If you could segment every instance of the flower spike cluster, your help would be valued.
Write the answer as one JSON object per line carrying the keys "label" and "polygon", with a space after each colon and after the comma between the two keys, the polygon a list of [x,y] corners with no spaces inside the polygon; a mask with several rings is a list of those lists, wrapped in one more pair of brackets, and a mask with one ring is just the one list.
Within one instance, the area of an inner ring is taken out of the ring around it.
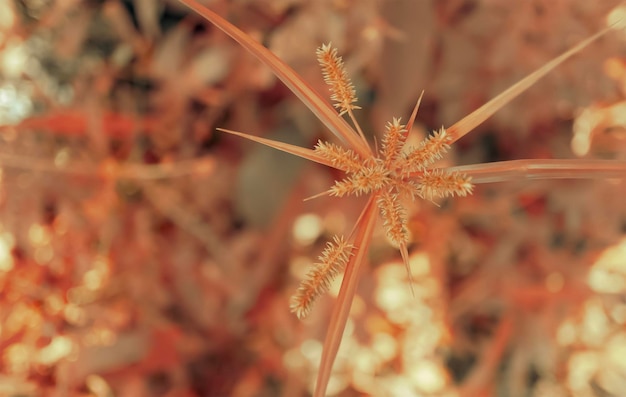
{"label": "flower spike cluster", "polygon": [[[459,173],[451,173],[440,169],[429,170],[428,167],[436,160],[441,158],[449,148],[451,141],[443,128],[414,148],[405,153],[404,148],[408,132],[407,126],[401,123],[400,118],[395,118],[386,125],[379,153],[370,152],[369,156],[365,157],[350,149],[326,142],[319,141],[313,152],[336,168],[345,172],[346,177],[338,181],[325,193],[335,197],[372,195],[378,208],[388,240],[396,247],[400,249],[410,278],[407,248],[410,240],[407,211],[404,203],[418,197],[432,200],[438,197],[461,196],[471,194],[473,186],[469,177]],[[335,101],[340,115],[348,113],[359,132],[360,130],[350,112],[355,109],[356,95],[336,49],[327,44],[317,50],[318,59],[323,71],[324,77],[332,92],[331,99]],[[330,245],[322,256],[322,260],[302,283],[292,301],[291,309],[300,317],[306,316],[309,312],[314,299],[321,294],[324,283],[335,276],[338,269],[343,267],[347,259],[345,255],[331,255],[334,249],[341,250],[336,237],[336,246]]]}

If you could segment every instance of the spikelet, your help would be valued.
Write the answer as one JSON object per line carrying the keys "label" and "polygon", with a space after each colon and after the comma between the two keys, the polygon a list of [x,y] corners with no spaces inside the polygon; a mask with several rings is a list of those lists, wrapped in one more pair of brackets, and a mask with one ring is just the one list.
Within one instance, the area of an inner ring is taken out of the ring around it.
{"label": "spikelet", "polygon": [[400,201],[399,195],[391,192],[392,191],[382,191],[379,196],[377,203],[384,223],[383,225],[385,229],[387,237],[393,245],[397,248],[408,242],[410,238],[407,226],[408,220],[406,212]]}
{"label": "spikelet", "polygon": [[362,194],[367,194],[380,189],[390,184],[392,180],[389,176],[389,170],[385,168],[380,158],[361,163],[360,167],[360,171],[352,174],[351,176],[340,181],[336,181],[330,190],[330,195],[335,196],[342,197],[346,195],[354,195],[359,196]]}
{"label": "spikelet", "polygon": [[295,313],[298,318],[303,319],[309,314],[317,298],[329,289],[331,281],[344,269],[352,255],[353,245],[349,244],[341,237],[334,236],[334,242],[328,242],[326,247],[319,258],[319,262],[309,271],[296,292],[291,299],[290,306],[291,312]]}
{"label": "spikelet", "polygon": [[420,178],[420,183],[418,193],[421,197],[431,200],[436,197],[461,196],[465,196],[472,193],[473,187],[471,181],[471,177],[457,172],[448,172],[437,169],[430,171],[424,171]]}
{"label": "spikelet", "polygon": [[351,110],[360,108],[354,104],[357,100],[355,90],[346,71],[341,57],[337,55],[337,49],[331,47],[331,43],[319,47],[316,52],[318,61],[322,68],[324,80],[331,87],[330,90],[332,92],[331,99],[336,102],[334,106],[339,109],[340,116]]}
{"label": "spikelet", "polygon": [[425,169],[436,160],[441,159],[450,147],[450,138],[443,126],[439,131],[435,131],[433,135],[422,141],[418,147],[407,154],[402,164],[404,173],[408,174],[415,171],[421,171]]}
{"label": "spikelet", "polygon": [[400,123],[400,119],[396,118],[393,118],[392,122],[388,122],[385,127],[385,133],[382,140],[382,150],[381,150],[384,160],[384,164],[388,169],[400,156],[407,137],[407,131],[406,126]]}
{"label": "spikelet", "polygon": [[356,173],[363,167],[363,160],[359,155],[350,149],[346,149],[335,144],[318,140],[318,142],[314,149],[315,152],[331,162],[333,166],[346,172]]}

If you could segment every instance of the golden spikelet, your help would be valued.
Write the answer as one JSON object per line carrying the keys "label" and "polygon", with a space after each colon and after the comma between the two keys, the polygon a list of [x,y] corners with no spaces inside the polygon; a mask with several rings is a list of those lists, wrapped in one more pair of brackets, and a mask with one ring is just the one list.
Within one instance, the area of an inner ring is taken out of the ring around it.
{"label": "golden spikelet", "polygon": [[349,244],[341,237],[334,236],[334,242],[328,242],[326,247],[319,258],[319,262],[309,271],[296,292],[291,298],[290,307],[291,311],[300,319],[305,318],[310,312],[317,298],[328,290],[331,282],[346,266],[352,254],[353,246]]}
{"label": "golden spikelet", "polygon": [[335,196],[342,197],[350,194],[358,196],[376,191],[388,185],[392,182],[389,171],[384,165],[380,159],[371,159],[361,164],[359,172],[354,173],[350,176],[340,181],[336,181],[335,185],[330,190],[330,195]]}
{"label": "golden spikelet", "polygon": [[381,216],[384,221],[383,225],[385,229],[387,237],[396,248],[408,242],[410,238],[407,226],[408,220],[406,212],[400,201],[398,194],[393,193],[390,191],[382,191],[379,195],[377,203],[381,214]]}
{"label": "golden spikelet", "polygon": [[363,159],[358,154],[351,150],[342,147],[335,144],[318,140],[318,142],[314,149],[314,151],[330,161],[333,166],[346,172],[358,172],[363,167]]}
{"label": "golden spikelet", "polygon": [[385,133],[382,140],[382,149],[381,151],[384,158],[384,164],[388,169],[400,156],[407,137],[407,130],[405,125],[401,124],[399,118],[393,118],[392,122],[388,122],[385,127]]}
{"label": "golden spikelet", "polygon": [[442,127],[439,131],[435,131],[433,135],[423,140],[418,147],[407,154],[402,165],[404,173],[410,173],[416,171],[422,171],[435,161],[442,158],[449,148],[451,140],[445,129]]}
{"label": "golden spikelet", "polygon": [[355,90],[345,69],[342,58],[337,55],[337,48],[332,48],[330,43],[329,43],[318,48],[317,53],[317,59],[322,68],[324,80],[330,87],[330,91],[332,92],[331,99],[336,102],[334,106],[339,109],[340,116],[354,109],[361,109],[354,104],[357,100]]}
{"label": "golden spikelet", "polygon": [[456,172],[448,172],[436,169],[431,171],[424,171],[420,178],[420,184],[418,194],[422,197],[431,200],[436,197],[461,196],[465,196],[472,193],[473,187],[471,182],[471,178],[463,174]]}

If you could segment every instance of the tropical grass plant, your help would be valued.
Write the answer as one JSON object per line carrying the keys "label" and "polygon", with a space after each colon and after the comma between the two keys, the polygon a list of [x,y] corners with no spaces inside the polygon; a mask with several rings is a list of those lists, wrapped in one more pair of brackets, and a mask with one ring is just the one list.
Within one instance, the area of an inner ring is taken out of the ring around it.
{"label": "tropical grass plant", "polygon": [[[346,174],[345,178],[336,182],[330,189],[316,196],[327,195],[342,197],[346,195],[369,196],[352,232],[347,238],[336,236],[320,257],[319,263],[311,270],[291,301],[291,309],[300,319],[309,313],[316,298],[327,290],[332,279],[344,269],[343,279],[326,335],[314,393],[315,397],[324,396],[346,324],[359,279],[370,244],[378,213],[382,219],[386,234],[391,243],[398,248],[411,279],[408,254],[407,203],[417,199],[434,200],[439,197],[470,195],[475,184],[499,182],[520,179],[597,179],[626,177],[626,161],[537,159],[519,160],[441,168],[433,167],[433,163],[444,155],[450,146],[473,130],[500,109],[566,60],[608,32],[611,26],[595,34],[553,59],[453,125],[435,132],[416,147],[405,149],[405,142],[417,115],[421,99],[417,103],[406,124],[395,118],[387,124],[382,138],[380,150],[372,148],[353,113],[358,109],[355,91],[336,49],[329,44],[322,45],[316,53],[326,82],[330,86],[332,106],[289,66],[243,31],[195,0],[179,0],[230,36],[268,67],[315,115],[345,147],[320,140],[313,150],[225,129],[220,130],[342,171]],[[344,118],[346,114],[352,126]]]}

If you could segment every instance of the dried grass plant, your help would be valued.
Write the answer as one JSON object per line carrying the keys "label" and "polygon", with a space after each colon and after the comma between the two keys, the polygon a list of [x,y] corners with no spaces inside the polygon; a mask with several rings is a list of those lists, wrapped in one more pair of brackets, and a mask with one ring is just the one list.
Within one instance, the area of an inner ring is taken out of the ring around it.
{"label": "dried grass plant", "polygon": [[[518,179],[601,179],[626,177],[626,162],[598,160],[548,160],[534,159],[442,168],[436,168],[431,165],[444,154],[449,147],[566,60],[609,32],[613,28],[606,28],[550,61],[450,127],[438,130],[415,147],[406,149],[404,145],[419,108],[421,97],[405,125],[395,118],[387,124],[378,150],[373,150],[353,113],[358,109],[356,93],[336,49],[329,44],[322,45],[318,50],[317,55],[336,110],[289,66],[251,37],[208,8],[194,0],[179,0],[231,37],[268,67],[315,115],[344,146],[321,141],[311,150],[231,130],[221,130],[342,171],[347,176],[321,195],[341,196],[366,194],[369,198],[352,232],[347,238],[335,237],[320,258],[320,262],[308,275],[292,299],[291,308],[299,318],[309,313],[316,298],[328,288],[332,279],[344,268],[345,272],[336,304],[333,310],[324,344],[314,393],[316,397],[325,396],[331,373],[372,237],[377,213],[381,216],[387,237],[393,245],[399,249],[410,279],[408,245],[410,241],[406,203],[419,198],[433,201],[439,197],[471,195],[474,184],[490,183]],[[504,336],[511,327],[503,327]],[[343,119],[347,115],[352,127]]]}

